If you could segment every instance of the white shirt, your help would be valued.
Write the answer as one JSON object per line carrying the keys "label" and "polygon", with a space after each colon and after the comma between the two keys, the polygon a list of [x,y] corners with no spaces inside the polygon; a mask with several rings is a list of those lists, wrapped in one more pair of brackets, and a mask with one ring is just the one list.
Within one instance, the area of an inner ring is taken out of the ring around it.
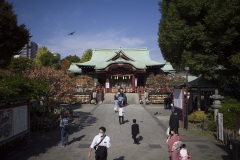
{"label": "white shirt", "polygon": [[[111,146],[110,141],[110,137],[108,136],[107,135],[99,145],[100,146],[106,146],[108,148],[112,147]],[[95,144],[96,145],[101,141],[102,137],[100,135],[96,135],[93,140],[90,147],[93,148],[94,148]]]}
{"label": "white shirt", "polygon": [[180,151],[180,156],[182,159],[183,160],[187,159],[188,156],[187,151],[186,149],[182,148]]}
{"label": "white shirt", "polygon": [[124,114],[124,109],[123,108],[119,108],[119,112],[118,110],[119,114],[119,116],[123,116]]}

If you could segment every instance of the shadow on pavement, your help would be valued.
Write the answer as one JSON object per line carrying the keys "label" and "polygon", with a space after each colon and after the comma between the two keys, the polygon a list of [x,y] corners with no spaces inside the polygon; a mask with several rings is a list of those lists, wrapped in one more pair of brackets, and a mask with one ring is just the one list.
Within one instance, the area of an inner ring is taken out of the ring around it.
{"label": "shadow on pavement", "polygon": [[125,160],[125,158],[126,157],[122,156],[120,157],[112,160]]}
{"label": "shadow on pavement", "polygon": [[78,141],[79,141],[86,136],[84,135],[81,136],[76,138],[74,137],[71,141],[70,140],[68,144],[70,145],[75,142]]}
{"label": "shadow on pavement", "polygon": [[[17,160],[15,159],[21,160],[25,160],[30,158],[31,157],[37,157],[41,154],[46,153],[50,148],[55,147],[60,147],[61,133],[61,131],[60,126],[59,128],[53,131],[49,132],[44,132],[40,131],[36,132],[31,132],[30,138],[30,142],[29,146],[23,149],[16,150],[11,154],[4,157],[1,157],[1,160],[5,159],[10,160]],[[70,136],[74,133],[80,131],[86,127],[90,126],[95,123],[96,123],[97,118],[92,115],[91,113],[85,112],[79,112],[78,117],[74,117],[73,121],[71,123],[71,128],[69,132],[69,136]],[[69,142],[69,145],[77,141],[82,141],[80,140],[86,136],[84,135],[80,136],[82,137],[72,138],[74,139]]]}
{"label": "shadow on pavement", "polygon": [[233,160],[227,155],[222,155],[222,160]]}
{"label": "shadow on pavement", "polygon": [[124,122],[124,124],[129,122],[130,121],[126,120],[122,122]]}
{"label": "shadow on pavement", "polygon": [[[229,153],[228,147],[226,145],[222,144],[215,144],[215,145],[223,150],[227,153]],[[222,160],[230,160],[231,159],[229,155],[222,155]]]}
{"label": "shadow on pavement", "polygon": [[143,140],[143,137],[140,135],[137,139],[139,142]]}

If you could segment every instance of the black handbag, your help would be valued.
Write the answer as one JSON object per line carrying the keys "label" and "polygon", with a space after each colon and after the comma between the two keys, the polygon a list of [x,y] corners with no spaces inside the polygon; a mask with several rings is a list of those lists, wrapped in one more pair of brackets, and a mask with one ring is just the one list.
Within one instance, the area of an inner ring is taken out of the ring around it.
{"label": "black handbag", "polygon": [[107,135],[105,135],[98,144],[94,146],[94,149],[97,150],[98,145],[101,143],[106,136]]}

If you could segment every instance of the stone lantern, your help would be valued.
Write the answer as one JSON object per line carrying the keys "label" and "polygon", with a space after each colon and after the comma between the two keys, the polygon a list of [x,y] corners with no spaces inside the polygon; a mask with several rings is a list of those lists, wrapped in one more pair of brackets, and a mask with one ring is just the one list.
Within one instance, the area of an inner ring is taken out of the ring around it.
{"label": "stone lantern", "polygon": [[216,88],[215,93],[215,94],[209,97],[214,100],[213,103],[214,104],[210,106],[214,109],[214,119],[216,122],[216,118],[219,110],[219,108],[223,107],[221,105],[221,101],[219,100],[221,100],[225,97],[218,94],[218,90]]}

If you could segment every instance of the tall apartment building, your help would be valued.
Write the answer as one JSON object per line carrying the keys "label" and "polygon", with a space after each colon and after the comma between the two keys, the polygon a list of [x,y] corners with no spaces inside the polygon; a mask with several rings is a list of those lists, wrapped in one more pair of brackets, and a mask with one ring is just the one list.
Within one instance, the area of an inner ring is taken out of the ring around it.
{"label": "tall apartment building", "polygon": [[36,42],[30,41],[26,44],[25,44],[23,48],[21,48],[23,49],[19,51],[19,55],[22,57],[28,57],[32,59],[33,59],[37,56],[36,55],[38,49],[38,45],[35,43]]}

